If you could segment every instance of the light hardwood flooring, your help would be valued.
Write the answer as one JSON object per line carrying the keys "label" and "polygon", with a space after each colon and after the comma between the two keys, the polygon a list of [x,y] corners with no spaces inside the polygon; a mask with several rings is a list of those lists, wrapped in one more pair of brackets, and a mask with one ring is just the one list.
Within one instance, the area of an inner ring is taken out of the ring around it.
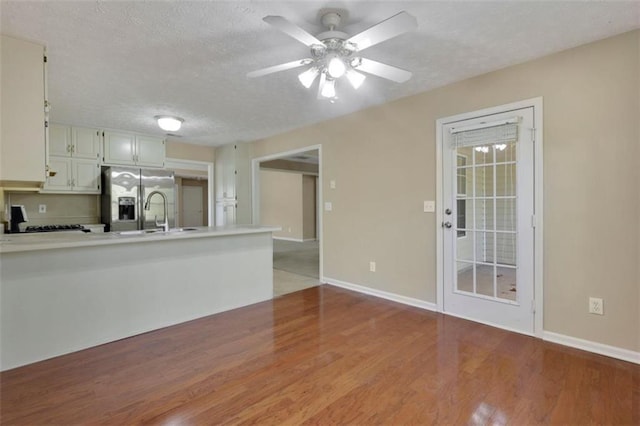
{"label": "light hardwood flooring", "polygon": [[530,337],[324,285],[296,292],[264,302],[0,373],[0,405],[2,423],[22,425],[135,424],[211,425],[216,424],[313,425],[424,425],[547,424],[570,425],[608,424],[613,425],[640,425],[640,366],[630,363],[571,349]]}

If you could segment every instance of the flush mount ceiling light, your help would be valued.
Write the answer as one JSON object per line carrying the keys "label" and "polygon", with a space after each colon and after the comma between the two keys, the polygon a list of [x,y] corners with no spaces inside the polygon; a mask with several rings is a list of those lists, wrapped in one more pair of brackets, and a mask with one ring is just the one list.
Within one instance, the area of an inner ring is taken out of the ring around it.
{"label": "flush mount ceiling light", "polygon": [[169,132],[178,131],[181,127],[181,126],[185,119],[178,117],[162,115],[159,115],[154,117],[157,121],[159,127],[164,130]]}
{"label": "flush mount ceiling light", "polygon": [[298,75],[298,79],[305,88],[309,90],[319,75],[318,99],[337,100],[336,83],[344,78],[357,90],[363,83],[366,77],[362,72],[400,83],[404,82],[411,78],[412,73],[402,69],[358,56],[362,50],[417,28],[417,19],[406,12],[401,12],[351,37],[336,29],[347,14],[345,10],[324,10],[321,16],[321,22],[328,30],[316,36],[310,34],[281,16],[266,16],[264,21],[309,47],[311,57],[265,68],[248,73],[246,77],[253,78],[304,66],[310,67]]}

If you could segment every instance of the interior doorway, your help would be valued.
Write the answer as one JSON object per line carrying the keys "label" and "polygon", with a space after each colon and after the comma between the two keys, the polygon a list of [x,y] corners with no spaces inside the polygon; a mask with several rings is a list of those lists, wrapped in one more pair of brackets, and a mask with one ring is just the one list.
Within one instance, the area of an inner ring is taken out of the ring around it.
{"label": "interior doorway", "polygon": [[255,224],[278,226],[282,229],[273,233],[274,297],[300,290],[320,284],[321,270],[321,195],[320,191],[321,155],[319,146],[285,152],[253,160],[253,215]]}
{"label": "interior doorway", "polygon": [[181,217],[180,226],[184,227],[197,226],[204,226],[208,215],[207,208],[208,203],[206,191],[208,184],[206,179],[196,179],[182,178],[181,183],[182,196],[180,201]]}

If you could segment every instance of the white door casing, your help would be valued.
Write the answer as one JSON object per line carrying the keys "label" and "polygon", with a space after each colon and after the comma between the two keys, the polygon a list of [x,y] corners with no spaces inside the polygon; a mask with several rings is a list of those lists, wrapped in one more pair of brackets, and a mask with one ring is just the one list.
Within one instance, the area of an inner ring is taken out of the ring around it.
{"label": "white door casing", "polygon": [[[536,218],[536,210],[541,211],[541,165],[533,160],[541,157],[541,146],[536,148],[537,136],[541,136],[541,99],[537,99],[438,120],[438,210],[437,214],[438,234],[438,309],[449,314],[527,334],[540,334],[542,330],[542,315],[535,316],[536,308],[541,313],[542,286],[541,213]],[[496,126],[505,120],[517,121],[517,140],[513,143],[487,143],[486,135],[515,125]],[[476,137],[479,133],[485,135],[473,140],[466,136]],[[466,140],[459,138],[464,133]]]}

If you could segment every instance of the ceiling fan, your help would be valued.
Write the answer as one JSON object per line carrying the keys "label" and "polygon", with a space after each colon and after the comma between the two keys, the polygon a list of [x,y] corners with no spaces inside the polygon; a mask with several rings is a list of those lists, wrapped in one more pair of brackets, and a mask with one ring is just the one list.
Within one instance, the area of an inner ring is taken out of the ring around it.
{"label": "ceiling fan", "polygon": [[288,35],[301,42],[310,48],[310,57],[268,67],[248,73],[247,77],[252,78],[301,67],[308,68],[297,76],[301,84],[308,90],[319,76],[318,99],[336,100],[336,81],[345,76],[354,89],[359,89],[366,77],[364,73],[401,83],[411,78],[412,72],[359,56],[360,52],[372,46],[417,28],[417,18],[403,11],[355,35],[351,36],[336,29],[346,15],[346,10],[325,10],[321,16],[321,22],[328,30],[314,36],[281,16],[265,16],[263,20]]}

